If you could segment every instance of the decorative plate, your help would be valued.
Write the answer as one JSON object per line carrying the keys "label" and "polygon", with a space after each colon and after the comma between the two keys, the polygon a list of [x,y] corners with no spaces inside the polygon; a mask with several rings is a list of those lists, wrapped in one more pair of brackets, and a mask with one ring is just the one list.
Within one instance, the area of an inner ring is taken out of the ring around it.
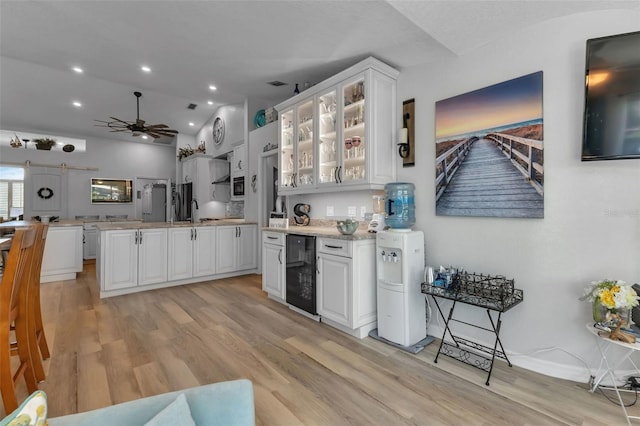
{"label": "decorative plate", "polygon": [[254,124],[256,128],[263,127],[266,123],[265,111],[266,110],[262,109],[258,111],[257,112],[254,117]]}
{"label": "decorative plate", "polygon": [[216,117],[214,121],[212,129],[213,135],[213,141],[216,146],[222,144],[224,138],[225,128],[224,120],[220,117]]}

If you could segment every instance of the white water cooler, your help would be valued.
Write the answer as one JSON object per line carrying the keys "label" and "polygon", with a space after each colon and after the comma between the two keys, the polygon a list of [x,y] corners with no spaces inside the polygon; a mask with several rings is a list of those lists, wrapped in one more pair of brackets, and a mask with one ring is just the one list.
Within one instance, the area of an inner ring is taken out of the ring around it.
{"label": "white water cooler", "polygon": [[424,236],[422,231],[396,230],[378,232],[376,242],[377,284],[377,308],[378,336],[397,344],[404,346],[410,346],[426,338],[426,323],[425,300],[420,288],[423,277],[425,265],[424,256]]}

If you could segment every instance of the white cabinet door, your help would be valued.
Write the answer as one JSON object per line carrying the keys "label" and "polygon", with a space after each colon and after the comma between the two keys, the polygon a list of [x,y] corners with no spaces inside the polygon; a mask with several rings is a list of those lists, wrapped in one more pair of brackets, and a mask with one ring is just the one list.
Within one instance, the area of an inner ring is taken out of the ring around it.
{"label": "white cabinet door", "polygon": [[193,275],[193,228],[189,227],[168,229],[168,279],[171,281],[191,278]]}
{"label": "white cabinet door", "polygon": [[105,253],[103,270],[104,274],[103,289],[104,291],[128,288],[137,286],[138,264],[138,252],[137,237],[138,229],[134,230],[127,230],[107,231],[102,234],[106,237],[101,242],[104,246]]}
{"label": "white cabinet door", "polygon": [[194,155],[182,161],[182,174],[184,183],[193,183],[192,192],[193,198],[197,200],[200,205],[213,200],[212,199],[210,164],[213,157],[200,155]]}
{"label": "white cabinet door", "polygon": [[196,157],[192,158],[188,158],[182,161],[182,183],[190,183],[196,181]]}
{"label": "white cabinet door", "polygon": [[193,254],[193,277],[212,275],[216,273],[216,246],[217,236],[216,227],[194,227]]}
{"label": "white cabinet door", "polygon": [[253,269],[257,267],[257,225],[242,225],[240,226],[221,226],[217,228],[216,261],[216,273],[234,272],[240,270]]}
{"label": "white cabinet door", "polygon": [[216,257],[217,265],[217,273],[235,272],[236,262],[236,246],[237,226],[219,226],[217,230]]}
{"label": "white cabinet door", "polygon": [[80,272],[83,266],[82,263],[83,252],[82,236],[83,230],[81,226],[58,227],[49,226],[46,241],[41,271],[41,276],[56,275]]}
{"label": "white cabinet door", "polygon": [[285,299],[285,289],[284,280],[286,264],[285,263],[285,250],[284,246],[265,243],[262,249],[262,289],[271,295],[281,299]]}
{"label": "white cabinet door", "polygon": [[139,264],[138,277],[138,285],[145,285],[163,282],[167,282],[167,228],[159,229],[145,229],[139,230],[138,251],[138,260]]}
{"label": "white cabinet door", "polygon": [[236,254],[237,252],[236,260],[237,258],[236,270],[240,270],[253,269],[257,267],[257,225],[244,225],[242,226],[238,226],[237,243]]}
{"label": "white cabinet door", "polygon": [[343,257],[320,253],[318,256],[318,298],[318,312],[321,316],[329,319],[346,326],[351,327],[352,319],[352,283],[351,279],[352,273],[352,259]]}
{"label": "white cabinet door", "polygon": [[231,169],[232,175],[237,176],[244,175],[247,169],[246,160],[246,152],[245,143],[233,149],[233,155],[231,161]]}

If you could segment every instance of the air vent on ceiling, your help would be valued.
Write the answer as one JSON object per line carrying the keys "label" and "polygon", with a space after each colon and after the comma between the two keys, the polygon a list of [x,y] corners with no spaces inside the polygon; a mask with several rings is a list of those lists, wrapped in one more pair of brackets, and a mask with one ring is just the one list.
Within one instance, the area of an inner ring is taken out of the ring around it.
{"label": "air vent on ceiling", "polygon": [[197,105],[192,103],[190,103],[187,107],[187,109],[194,110],[196,109]]}
{"label": "air vent on ceiling", "polygon": [[266,83],[268,84],[277,87],[286,85],[288,84],[280,81],[275,80],[277,81],[273,81]]}

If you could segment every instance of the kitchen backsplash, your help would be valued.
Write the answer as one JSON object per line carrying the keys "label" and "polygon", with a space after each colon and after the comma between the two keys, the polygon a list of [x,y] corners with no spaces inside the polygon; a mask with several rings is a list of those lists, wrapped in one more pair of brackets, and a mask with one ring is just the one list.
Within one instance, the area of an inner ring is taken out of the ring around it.
{"label": "kitchen backsplash", "polygon": [[244,218],[244,201],[232,201],[226,204],[226,217],[239,218]]}

